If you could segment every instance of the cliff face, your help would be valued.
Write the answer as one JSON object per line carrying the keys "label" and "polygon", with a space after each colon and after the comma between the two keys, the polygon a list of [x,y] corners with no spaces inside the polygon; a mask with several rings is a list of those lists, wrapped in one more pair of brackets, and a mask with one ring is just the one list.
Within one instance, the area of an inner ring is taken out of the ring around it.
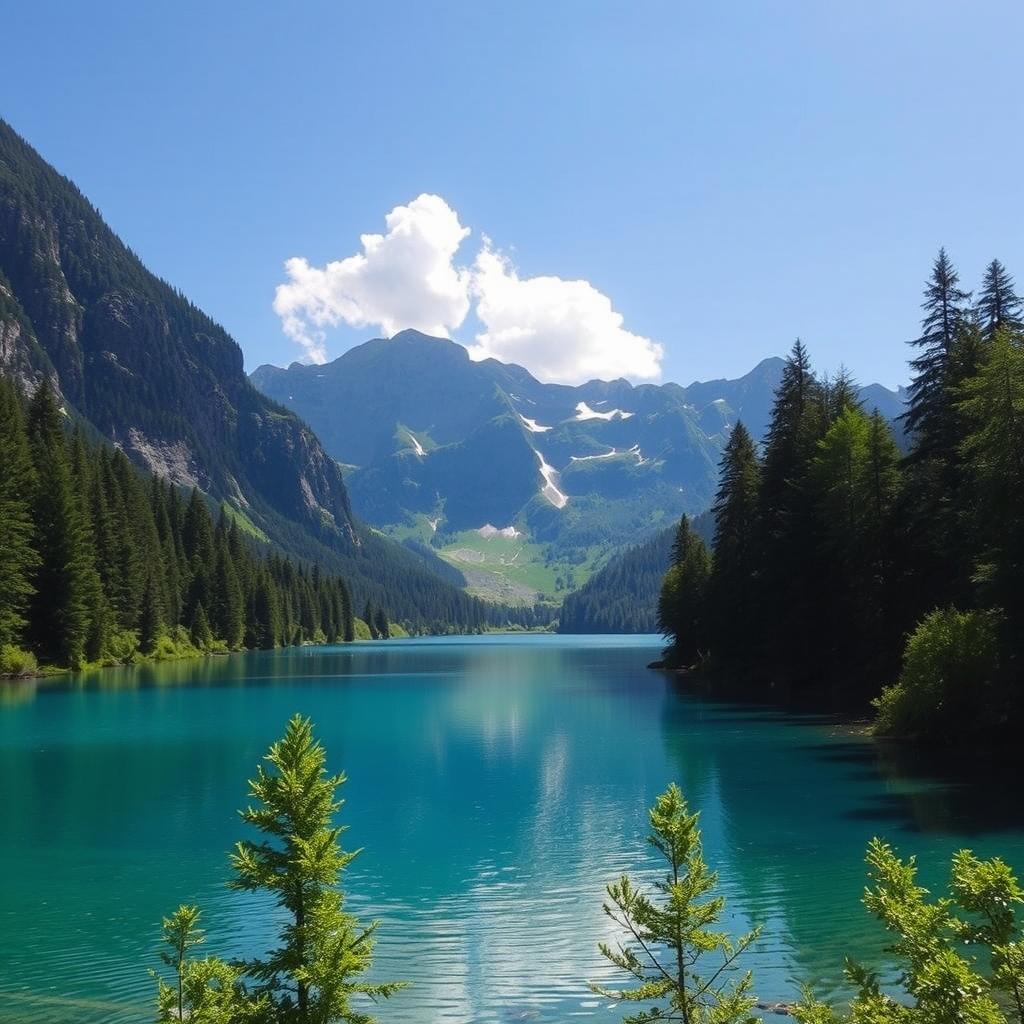
{"label": "cliff face", "polygon": [[339,467],[299,418],[257,392],[244,375],[242,353],[230,335],[176,291],[147,271],[70,181],[62,177],[6,125],[0,121],[0,369],[29,388],[45,373],[53,376],[66,403],[142,465],[178,483],[193,485],[235,505],[271,537],[280,531],[279,517],[300,525],[321,542],[343,549],[359,544]]}

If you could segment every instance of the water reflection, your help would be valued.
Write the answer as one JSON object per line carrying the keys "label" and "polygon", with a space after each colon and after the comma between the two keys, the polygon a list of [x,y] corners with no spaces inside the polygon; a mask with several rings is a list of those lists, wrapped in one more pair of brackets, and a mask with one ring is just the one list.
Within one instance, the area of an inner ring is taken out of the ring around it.
{"label": "water reflection", "polygon": [[604,885],[624,870],[657,871],[646,842],[646,808],[673,778],[701,810],[708,858],[720,870],[736,933],[763,922],[764,938],[753,953],[760,995],[780,1000],[794,994],[793,979],[821,978],[835,986],[843,951],[874,949],[878,938],[859,904],[866,839],[878,831],[938,862],[969,835],[1019,861],[1024,845],[1019,816],[988,827],[938,781],[911,773],[875,746],[835,733],[827,722],[697,700],[643,667],[657,650],[655,640],[524,638],[417,642],[273,652],[88,674],[26,686],[0,705],[0,793],[10,824],[0,851],[0,1019],[18,1021],[128,1022],[146,1019],[160,916],[186,899],[205,906],[211,947],[238,956],[267,946],[273,932],[273,907],[225,890],[228,849],[240,833],[235,810],[245,801],[245,780],[290,713],[312,715],[336,768],[347,769],[347,840],[366,849],[349,877],[353,910],[382,920],[377,976],[409,978],[415,986],[387,1005],[387,1019],[401,1024],[604,1016],[609,1014],[585,984],[606,977],[596,942],[613,936],[600,909]]}
{"label": "water reflection", "polygon": [[673,683],[673,698],[664,705],[663,739],[668,757],[697,800],[709,800],[712,780],[720,803],[727,811],[730,832],[721,836],[705,828],[710,858],[720,867],[724,891],[764,928],[764,937],[751,955],[760,994],[769,999],[791,999],[809,981],[826,997],[843,997],[842,962],[849,953],[883,964],[886,935],[859,903],[865,881],[864,851],[871,836],[884,836],[906,854],[919,853],[924,884],[943,889],[952,852],[968,844],[984,855],[999,854],[1024,869],[1024,795],[992,787],[993,769],[955,771],[949,761],[860,735],[830,716],[799,714],[700,699]]}

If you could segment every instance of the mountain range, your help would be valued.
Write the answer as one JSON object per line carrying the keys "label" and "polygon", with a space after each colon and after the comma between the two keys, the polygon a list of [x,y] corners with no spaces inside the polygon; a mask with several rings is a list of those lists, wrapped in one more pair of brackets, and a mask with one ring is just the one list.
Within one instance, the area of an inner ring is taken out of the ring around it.
{"label": "mountain range", "polygon": [[[626,380],[592,381],[576,386],[541,383],[522,367],[488,359],[474,362],[463,345],[408,330],[387,339],[372,339],[324,365],[259,366],[250,379],[261,392],[293,410],[314,428],[328,452],[342,463],[353,503],[359,514],[394,537],[438,551],[462,571],[474,591],[489,597],[526,600],[574,589],[613,552],[675,521],[682,512],[696,514],[708,508],[717,486],[717,464],[731,428],[741,418],[756,437],[764,433],[784,360],[768,357],[742,377],[689,384],[633,385]],[[876,384],[862,390],[862,398],[891,419],[900,413],[903,397]]]}

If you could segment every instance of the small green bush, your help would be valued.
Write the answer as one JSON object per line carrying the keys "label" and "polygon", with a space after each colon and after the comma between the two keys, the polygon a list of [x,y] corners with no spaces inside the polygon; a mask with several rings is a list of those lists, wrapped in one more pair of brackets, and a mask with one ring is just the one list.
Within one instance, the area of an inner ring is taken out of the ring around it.
{"label": "small green bush", "polygon": [[359,618],[355,618],[354,623],[354,640],[368,640],[372,639],[371,633],[369,627],[365,621]]}
{"label": "small green bush", "polygon": [[120,630],[111,632],[107,639],[105,652],[108,659],[111,663],[124,664],[131,662],[138,649],[139,639],[136,630]]}
{"label": "small green bush", "polygon": [[20,677],[34,675],[38,670],[37,658],[31,653],[9,644],[5,644],[0,649],[0,676],[7,676]]}
{"label": "small green bush", "polygon": [[150,659],[156,661],[169,661],[200,656],[203,652],[193,644],[189,631],[179,624],[173,628],[169,634],[161,635],[157,640],[152,651],[149,655]]}
{"label": "small green bush", "polygon": [[949,739],[973,734],[997,724],[1002,704],[998,692],[1000,680],[1000,633],[1003,620],[1001,613],[993,610],[961,612],[954,608],[936,610],[928,614],[909,637],[904,652],[902,673],[896,684],[886,688],[874,703],[877,710],[876,731],[883,734],[916,736],[931,739]]}

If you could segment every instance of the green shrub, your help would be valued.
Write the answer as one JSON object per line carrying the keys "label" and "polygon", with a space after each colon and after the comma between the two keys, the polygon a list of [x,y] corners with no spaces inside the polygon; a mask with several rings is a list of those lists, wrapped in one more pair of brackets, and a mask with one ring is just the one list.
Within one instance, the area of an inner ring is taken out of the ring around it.
{"label": "green shrub", "polygon": [[1017,911],[1024,902],[1024,892],[1011,868],[999,858],[982,861],[967,849],[953,855],[948,895],[936,899],[918,883],[916,858],[900,859],[890,845],[875,837],[868,846],[869,884],[862,903],[886,928],[892,938],[884,973],[847,959],[844,974],[856,991],[853,1001],[838,1011],[808,995],[791,1010],[798,1024],[1007,1024],[1024,1022],[1024,943]]}
{"label": "green shrub", "polygon": [[153,661],[167,661],[200,656],[203,652],[193,644],[189,631],[183,626],[177,625],[169,633],[158,637],[149,656]]}
{"label": "green shrub", "polygon": [[134,630],[119,630],[111,632],[106,641],[106,650],[107,660],[113,663],[122,664],[132,661],[138,649],[139,642],[138,633]]}
{"label": "green shrub", "polygon": [[9,676],[18,677],[34,675],[38,670],[37,658],[31,653],[9,644],[5,644],[0,649],[0,676]]}
{"label": "green shrub", "polygon": [[362,618],[354,618],[354,640],[368,640],[372,639],[371,633],[368,625]]}
{"label": "green shrub", "polygon": [[961,612],[954,608],[935,610],[925,617],[908,639],[904,652],[902,673],[896,684],[886,688],[875,702],[877,713],[876,731],[883,734],[906,735],[932,739],[946,739],[966,736],[997,725],[1003,704],[999,698],[1001,613],[993,610]]}

